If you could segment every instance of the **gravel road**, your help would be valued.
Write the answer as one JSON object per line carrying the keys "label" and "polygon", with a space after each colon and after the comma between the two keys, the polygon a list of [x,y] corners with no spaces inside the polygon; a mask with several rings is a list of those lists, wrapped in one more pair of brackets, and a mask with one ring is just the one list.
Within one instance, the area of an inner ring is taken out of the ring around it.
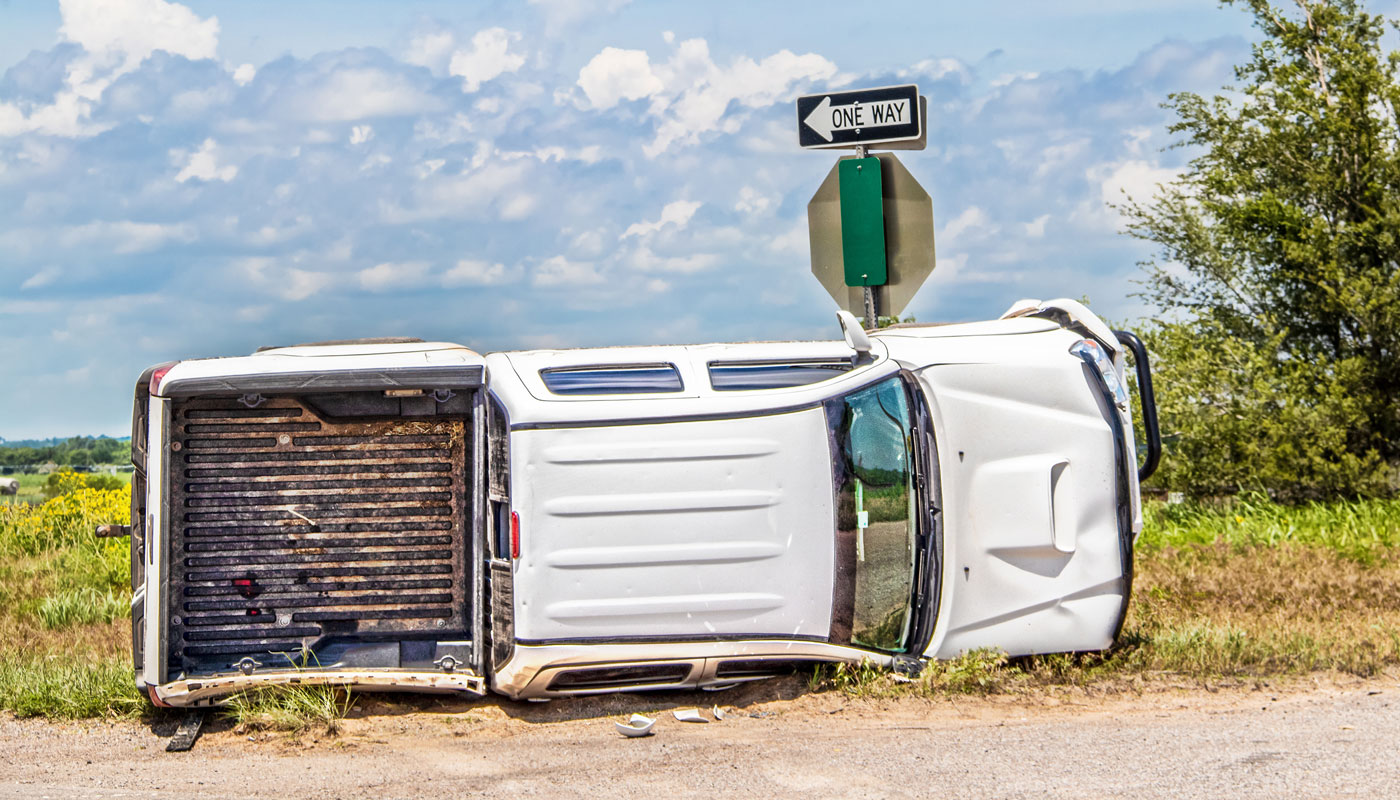
{"label": "gravel road", "polygon": [[396,797],[778,797],[1105,798],[1400,797],[1400,682],[1393,678],[1360,682],[1323,682],[1280,689],[1166,690],[1098,697],[1075,691],[1052,696],[946,700],[852,701],[832,694],[727,698],[728,719],[703,725],[678,723],[666,712],[649,739],[623,739],[611,726],[624,710],[665,710],[718,697],[692,694],[563,701],[541,706],[503,702],[413,706],[373,705],[348,722],[341,735],[308,742],[267,733],[252,737],[215,725],[188,754],[166,754],[163,739],[146,726],[130,723],[55,724],[0,718],[0,797],[107,798]]}

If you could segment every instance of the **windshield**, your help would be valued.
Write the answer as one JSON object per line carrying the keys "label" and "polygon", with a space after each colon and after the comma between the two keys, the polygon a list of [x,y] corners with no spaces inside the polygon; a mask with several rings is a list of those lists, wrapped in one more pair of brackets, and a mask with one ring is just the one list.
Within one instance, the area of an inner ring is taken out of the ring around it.
{"label": "windshield", "polygon": [[888,651],[903,650],[910,621],[909,611],[915,559],[914,544],[916,536],[912,460],[912,431],[910,411],[903,381],[897,376],[832,402],[827,408],[838,455],[834,469],[837,497],[837,594],[833,610],[833,634],[861,646]]}

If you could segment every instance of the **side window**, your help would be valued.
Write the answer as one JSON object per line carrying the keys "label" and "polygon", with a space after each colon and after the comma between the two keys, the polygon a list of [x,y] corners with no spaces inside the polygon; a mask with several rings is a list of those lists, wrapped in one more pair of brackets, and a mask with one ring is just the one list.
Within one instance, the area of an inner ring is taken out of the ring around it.
{"label": "side window", "polygon": [[848,625],[850,643],[886,651],[901,651],[908,634],[915,562],[916,520],[912,462],[913,452],[911,412],[904,382],[898,376],[853,393],[827,405],[837,458],[834,467],[837,497],[837,596],[832,618]]}
{"label": "side window", "polygon": [[788,388],[812,384],[833,378],[853,368],[849,360],[821,360],[816,361],[764,362],[711,362],[708,367],[711,384],[716,391],[734,391]]}
{"label": "side window", "polygon": [[674,364],[638,364],[634,365],[608,365],[544,369],[540,371],[541,378],[551,393],[562,395],[600,395],[679,392],[684,389],[678,370]]}

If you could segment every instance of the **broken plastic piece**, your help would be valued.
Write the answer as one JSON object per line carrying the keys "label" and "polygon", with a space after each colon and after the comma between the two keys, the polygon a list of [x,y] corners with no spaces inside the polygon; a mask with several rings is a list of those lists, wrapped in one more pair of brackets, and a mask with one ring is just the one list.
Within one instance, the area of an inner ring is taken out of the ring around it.
{"label": "broken plastic piece", "polygon": [[708,723],[708,720],[702,716],[698,708],[689,708],[687,709],[678,709],[673,711],[673,715],[676,720],[684,722],[703,723]]}
{"label": "broken plastic piece", "polygon": [[192,748],[196,739],[198,738],[206,717],[206,709],[190,709],[185,715],[168,744],[166,750],[168,752],[187,752]]}
{"label": "broken plastic piece", "polygon": [[640,714],[633,714],[626,723],[616,721],[615,726],[619,733],[630,738],[637,738],[652,735],[652,729],[656,720]]}
{"label": "broken plastic piece", "polygon": [[713,717],[718,721],[723,721],[726,717],[726,715],[722,708],[716,705],[712,709]]}

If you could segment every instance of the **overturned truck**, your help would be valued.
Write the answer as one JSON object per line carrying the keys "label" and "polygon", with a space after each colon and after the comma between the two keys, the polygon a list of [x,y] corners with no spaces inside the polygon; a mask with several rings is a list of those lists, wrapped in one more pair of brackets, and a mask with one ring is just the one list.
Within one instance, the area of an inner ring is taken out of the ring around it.
{"label": "overturned truck", "polygon": [[[844,340],[507,352],[483,356],[459,345],[408,340],[368,340],[265,349],[247,357],[192,360],[151,368],[137,383],[134,409],[131,543],[135,680],[157,705],[204,706],[246,688],[289,683],[546,697],[641,689],[716,688],[770,676],[813,662],[867,660],[904,668],[983,646],[1018,654],[1104,649],[1116,638],[1128,606],[1134,540],[1140,529],[1139,482],[1155,465],[1158,449],[1146,354],[1132,335],[1113,332],[1078,303],[1022,301],[998,321],[889,328],[867,335],[843,312]],[[1139,467],[1124,353],[1134,355],[1146,456]]]}

